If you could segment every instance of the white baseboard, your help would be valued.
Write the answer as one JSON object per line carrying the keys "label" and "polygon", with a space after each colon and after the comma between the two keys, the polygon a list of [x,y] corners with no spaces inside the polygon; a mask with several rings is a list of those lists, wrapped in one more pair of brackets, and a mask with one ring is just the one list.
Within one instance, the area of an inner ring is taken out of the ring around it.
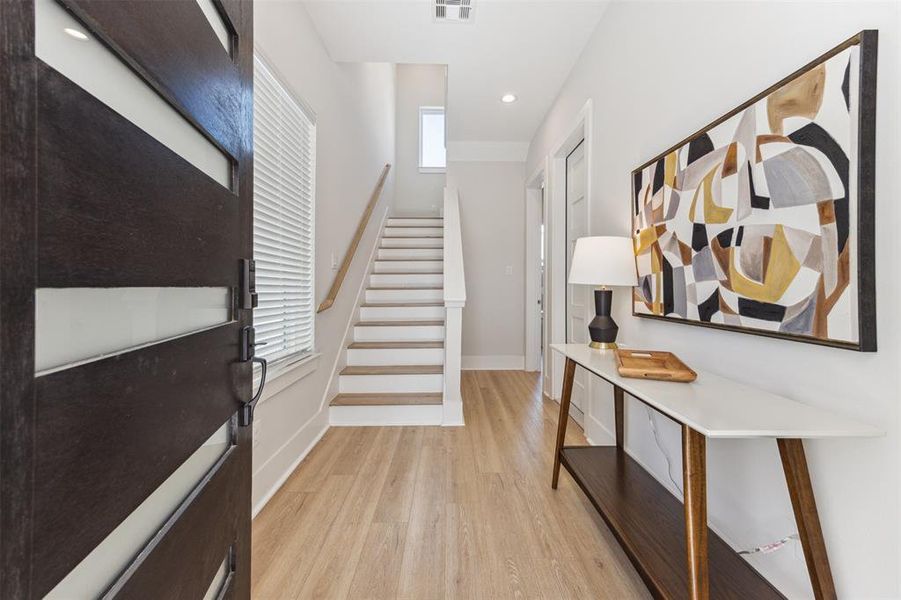
{"label": "white baseboard", "polygon": [[456,426],[465,426],[465,423],[462,402],[449,402],[445,401],[443,405],[443,414],[442,425],[447,427]]}
{"label": "white baseboard", "polygon": [[523,370],[524,366],[524,356],[520,355],[472,355],[468,356],[464,355],[462,358],[462,370]]}
{"label": "white baseboard", "polygon": [[[290,460],[288,466],[283,468],[273,483],[254,505],[252,511],[252,517],[256,517],[287,480],[313,448],[321,439],[329,428],[327,413],[319,413],[302,427],[276,452],[262,465],[253,473],[254,482],[264,479],[267,470],[277,470],[279,464]],[[291,460],[289,456],[295,456]]]}
{"label": "white baseboard", "polygon": [[329,410],[329,420],[331,426],[405,426],[442,425],[443,417],[443,405],[399,405],[377,406],[332,406]]}

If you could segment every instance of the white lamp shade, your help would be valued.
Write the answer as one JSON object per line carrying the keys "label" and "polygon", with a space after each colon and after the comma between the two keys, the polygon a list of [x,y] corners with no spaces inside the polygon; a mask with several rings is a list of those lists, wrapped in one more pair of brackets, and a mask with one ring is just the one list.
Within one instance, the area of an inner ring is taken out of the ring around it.
{"label": "white lamp shade", "polygon": [[637,286],[636,267],[633,243],[632,238],[608,236],[580,237],[576,242],[569,275],[569,283],[599,286]]}

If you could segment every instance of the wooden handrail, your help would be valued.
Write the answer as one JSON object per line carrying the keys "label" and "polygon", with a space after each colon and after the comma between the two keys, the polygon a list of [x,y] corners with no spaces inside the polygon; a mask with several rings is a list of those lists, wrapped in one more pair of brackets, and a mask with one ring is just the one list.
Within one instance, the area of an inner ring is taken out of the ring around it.
{"label": "wooden handrail", "polygon": [[364,212],[361,217],[355,233],[327,295],[317,309],[317,313],[323,312],[332,306],[335,301],[366,228],[372,213],[378,201],[391,165],[387,163],[383,169]]}

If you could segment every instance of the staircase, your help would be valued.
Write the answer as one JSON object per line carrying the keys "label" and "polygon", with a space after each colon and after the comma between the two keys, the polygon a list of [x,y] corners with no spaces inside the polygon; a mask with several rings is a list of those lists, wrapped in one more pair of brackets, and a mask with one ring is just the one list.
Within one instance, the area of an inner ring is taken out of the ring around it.
{"label": "staircase", "polygon": [[443,412],[445,347],[445,316],[443,260],[444,232],[443,219],[432,217],[394,217],[387,220],[373,264],[358,321],[353,328],[353,340],[347,348],[346,366],[339,374],[338,393],[330,403],[330,422],[334,425],[441,425]]}

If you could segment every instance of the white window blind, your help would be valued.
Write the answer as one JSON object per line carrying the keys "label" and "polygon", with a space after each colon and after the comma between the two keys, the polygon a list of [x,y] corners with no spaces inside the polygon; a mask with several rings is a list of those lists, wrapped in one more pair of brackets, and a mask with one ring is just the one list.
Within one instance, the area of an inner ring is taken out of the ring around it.
{"label": "white window blind", "polygon": [[284,87],[260,58],[254,57],[254,257],[256,265],[256,287],[259,303],[253,314],[257,342],[267,343],[257,348],[257,354],[274,364],[292,361],[312,352],[314,343],[314,236],[316,127],[312,116]]}

